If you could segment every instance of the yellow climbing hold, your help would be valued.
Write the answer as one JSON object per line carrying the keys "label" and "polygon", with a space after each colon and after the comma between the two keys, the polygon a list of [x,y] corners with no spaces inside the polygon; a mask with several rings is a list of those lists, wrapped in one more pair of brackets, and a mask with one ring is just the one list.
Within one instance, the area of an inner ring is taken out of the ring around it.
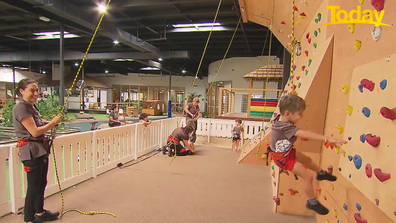
{"label": "yellow climbing hold", "polygon": [[345,150],[342,150],[342,154],[345,158],[347,154]]}
{"label": "yellow climbing hold", "polygon": [[326,223],[330,223],[327,219],[326,222]]}
{"label": "yellow climbing hold", "polygon": [[360,40],[355,40],[354,43],[354,47],[356,51],[359,51],[361,49],[362,43]]}
{"label": "yellow climbing hold", "polygon": [[334,185],[332,183],[330,186],[331,190],[334,190]]}
{"label": "yellow climbing hold", "polygon": [[334,208],[333,210],[333,214],[335,218],[338,218],[338,213]]}
{"label": "yellow climbing hold", "polygon": [[346,110],[349,116],[351,116],[351,115],[353,112],[353,106],[352,108],[349,104],[346,108]]}
{"label": "yellow climbing hold", "polygon": [[360,4],[363,4],[365,1],[366,0],[358,0]]}
{"label": "yellow climbing hold", "polygon": [[356,24],[352,23],[348,25],[348,29],[351,34],[354,33],[355,29],[355,25]]}
{"label": "yellow climbing hold", "polygon": [[297,25],[301,25],[301,21],[299,19],[296,23]]}
{"label": "yellow climbing hold", "polygon": [[261,156],[262,159],[266,159],[267,157],[267,155],[265,154]]}
{"label": "yellow climbing hold", "polygon": [[336,154],[339,154],[340,152],[340,147],[336,146],[335,145],[335,150]]}
{"label": "yellow climbing hold", "polygon": [[342,85],[342,91],[346,94],[348,94],[350,87],[349,85]]}
{"label": "yellow climbing hold", "polygon": [[342,126],[338,125],[336,125],[337,131],[341,134],[342,134],[344,129],[343,128]]}

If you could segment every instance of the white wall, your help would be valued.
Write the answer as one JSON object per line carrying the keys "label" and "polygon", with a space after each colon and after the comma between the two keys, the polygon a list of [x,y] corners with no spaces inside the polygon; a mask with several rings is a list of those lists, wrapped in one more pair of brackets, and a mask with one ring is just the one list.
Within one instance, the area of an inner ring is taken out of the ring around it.
{"label": "white wall", "polygon": [[[15,82],[17,83],[21,80],[26,78],[30,78],[31,79],[36,80],[43,77],[44,75],[32,72],[19,70],[16,69],[15,72]],[[1,67],[0,68],[0,82],[6,82],[13,83],[13,70],[9,68]]]}
{"label": "white wall", "polygon": [[[128,75],[114,74],[86,74],[93,78],[96,78],[97,80],[110,86],[115,85],[130,85],[153,86],[168,86],[169,82],[169,75],[160,76],[162,75],[139,74],[135,73],[129,73]],[[172,75],[172,87],[185,87],[185,96],[187,97],[188,93],[189,93],[195,77],[187,76],[189,77],[177,76]],[[201,80],[199,79],[196,80],[194,85],[197,85],[191,91],[202,95],[201,99],[204,99],[206,94],[206,89],[208,82],[208,78],[206,77]],[[204,100],[201,100],[200,106],[202,110],[205,110],[204,104],[205,106]]]}
{"label": "white wall", "polygon": [[[249,82],[242,78],[245,75],[255,70],[268,64],[268,56],[263,56],[261,57],[238,57],[230,58],[225,60],[222,67],[215,80],[214,79],[217,71],[220,65],[221,61],[217,61],[210,64],[209,67],[208,82],[210,83],[214,81],[232,81],[232,88],[249,88]],[[235,112],[241,112],[242,99],[242,95],[238,94],[235,97]],[[268,89],[277,89],[279,85],[275,82],[269,82],[267,86]],[[270,64],[279,64],[279,59],[275,56],[270,56]],[[264,82],[256,82],[253,87],[257,89],[264,89]],[[268,92],[268,99],[276,99],[277,97],[276,92]]]}

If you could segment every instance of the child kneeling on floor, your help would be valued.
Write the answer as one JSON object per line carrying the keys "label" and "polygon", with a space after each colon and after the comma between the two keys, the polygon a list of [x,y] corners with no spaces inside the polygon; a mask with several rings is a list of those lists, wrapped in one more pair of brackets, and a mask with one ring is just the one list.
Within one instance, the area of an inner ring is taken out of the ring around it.
{"label": "child kneeling on floor", "polygon": [[280,114],[274,120],[272,125],[270,151],[272,159],[279,168],[290,171],[303,178],[303,186],[308,199],[306,206],[308,209],[312,210],[321,215],[325,215],[329,213],[329,210],[325,207],[316,199],[315,192],[313,185],[313,179],[314,175],[312,171],[316,172],[316,179],[319,181],[325,180],[332,181],[336,181],[337,178],[319,167],[307,156],[297,150],[293,147],[293,143],[296,141],[297,137],[313,140],[317,140],[337,144],[346,144],[346,141],[325,136],[314,132],[299,129],[294,125],[302,116],[302,114],[306,108],[305,101],[300,97],[294,94],[289,94],[284,96],[279,103]]}

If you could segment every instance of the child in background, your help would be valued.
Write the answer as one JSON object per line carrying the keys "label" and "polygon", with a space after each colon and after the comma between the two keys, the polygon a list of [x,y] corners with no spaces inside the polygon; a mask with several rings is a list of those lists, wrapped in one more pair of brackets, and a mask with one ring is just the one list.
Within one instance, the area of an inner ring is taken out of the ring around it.
{"label": "child in background", "polygon": [[235,121],[236,127],[235,125],[232,131],[232,143],[233,141],[232,147],[233,151],[235,151],[239,150],[239,146],[241,138],[241,133],[242,135],[244,131],[242,125],[241,127],[242,120],[238,119]]}
{"label": "child in background", "polygon": [[281,99],[279,103],[280,114],[273,121],[271,134],[270,152],[272,159],[279,168],[290,171],[299,176],[303,179],[303,184],[304,190],[308,198],[306,205],[308,209],[312,210],[321,215],[325,215],[329,213],[329,210],[325,207],[316,199],[315,192],[313,185],[313,181],[314,173],[316,173],[316,180],[321,181],[325,180],[332,181],[337,181],[336,177],[322,169],[311,160],[311,158],[293,148],[293,143],[296,141],[297,137],[313,140],[317,140],[341,145],[347,143],[346,141],[334,138],[306,130],[301,130],[296,127],[295,124],[301,117],[306,107],[305,100],[294,94],[288,94]]}
{"label": "child in background", "polygon": [[149,120],[148,119],[149,114],[145,113],[141,113],[139,117],[139,123],[143,123],[145,126],[146,128],[150,123],[151,125],[151,122],[153,121]]}
{"label": "child in background", "polygon": [[112,110],[109,116],[109,126],[112,127],[121,126],[121,122],[119,120],[119,109],[117,105],[113,105],[112,108]]}

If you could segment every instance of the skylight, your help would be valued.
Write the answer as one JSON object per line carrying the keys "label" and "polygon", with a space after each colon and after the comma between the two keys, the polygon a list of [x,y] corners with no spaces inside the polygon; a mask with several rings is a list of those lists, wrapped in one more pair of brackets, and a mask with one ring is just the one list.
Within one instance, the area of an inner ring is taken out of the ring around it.
{"label": "skylight", "polygon": [[209,27],[192,27],[176,28],[168,31],[171,32],[200,32],[215,31],[223,31],[232,30],[232,29],[221,26],[215,26],[214,25],[213,30],[211,26]]}
{"label": "skylight", "polygon": [[218,23],[193,23],[189,24],[173,24],[172,26],[176,28],[180,28],[193,27],[211,27],[212,25],[215,26],[219,26],[222,24]]}
{"label": "skylight", "polygon": [[117,58],[119,59],[115,59],[112,61],[119,62],[131,61],[135,61],[133,59],[129,59]]}
{"label": "skylight", "polygon": [[161,70],[159,68],[151,67],[145,67],[143,68],[139,69],[141,70]]}
{"label": "skylight", "polygon": [[[60,31],[54,31],[52,32],[47,32],[33,33],[33,35],[38,36],[33,39],[37,40],[54,39],[60,39]],[[80,37],[80,36],[66,32],[64,32],[64,38],[75,38]]]}

